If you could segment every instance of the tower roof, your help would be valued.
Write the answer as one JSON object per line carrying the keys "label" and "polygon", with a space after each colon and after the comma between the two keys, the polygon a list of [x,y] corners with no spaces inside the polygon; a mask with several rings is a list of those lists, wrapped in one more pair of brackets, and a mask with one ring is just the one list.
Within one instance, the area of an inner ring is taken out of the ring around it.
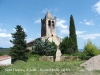
{"label": "tower roof", "polygon": [[51,18],[52,18],[52,16],[49,11],[48,11],[46,15],[46,17]]}

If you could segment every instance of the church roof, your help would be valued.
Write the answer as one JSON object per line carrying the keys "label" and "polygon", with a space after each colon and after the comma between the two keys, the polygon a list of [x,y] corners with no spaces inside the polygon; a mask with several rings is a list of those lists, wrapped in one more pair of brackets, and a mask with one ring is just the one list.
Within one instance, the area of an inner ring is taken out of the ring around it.
{"label": "church roof", "polygon": [[51,18],[52,18],[52,16],[49,11],[48,11],[46,15],[46,17]]}

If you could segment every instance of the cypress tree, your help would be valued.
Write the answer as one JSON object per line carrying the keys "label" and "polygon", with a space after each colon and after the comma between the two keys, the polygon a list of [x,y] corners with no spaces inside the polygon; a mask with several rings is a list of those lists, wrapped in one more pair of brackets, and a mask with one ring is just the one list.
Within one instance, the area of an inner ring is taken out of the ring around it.
{"label": "cypress tree", "polygon": [[74,44],[74,52],[78,52],[78,51],[77,38],[75,26],[74,21],[74,19],[72,15],[70,17],[70,21],[69,32],[69,36],[72,40]]}
{"label": "cypress tree", "polygon": [[13,44],[13,47],[11,47],[10,55],[12,56],[12,60],[14,61],[18,60],[22,60],[26,61],[28,58],[26,52],[27,44],[25,38],[27,36],[24,31],[22,27],[19,25],[17,25],[15,29],[16,29],[16,32],[14,33],[12,33],[12,37],[13,39],[9,41]]}

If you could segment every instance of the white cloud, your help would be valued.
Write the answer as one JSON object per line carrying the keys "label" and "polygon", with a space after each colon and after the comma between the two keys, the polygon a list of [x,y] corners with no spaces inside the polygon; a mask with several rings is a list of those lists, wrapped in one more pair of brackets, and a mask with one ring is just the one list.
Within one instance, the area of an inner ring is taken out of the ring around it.
{"label": "white cloud", "polygon": [[61,34],[69,34],[68,26],[64,23],[66,23],[66,20],[61,19],[57,19],[57,26],[60,31]]}
{"label": "white cloud", "polygon": [[37,20],[36,19],[34,23],[41,23],[41,19],[39,17]]}
{"label": "white cloud", "polygon": [[64,37],[65,36],[58,35],[58,38],[59,36],[62,40]]}
{"label": "white cloud", "polygon": [[81,24],[90,25],[88,26],[93,26],[94,25],[93,20],[87,21],[86,19],[82,22],[78,22]]}
{"label": "white cloud", "polygon": [[84,22],[79,22],[81,24]]}
{"label": "white cloud", "polygon": [[66,21],[61,19],[57,19],[57,27],[62,28],[60,29],[65,29],[69,27],[63,23],[66,23]]}
{"label": "white cloud", "polygon": [[[14,31],[12,32],[16,32],[16,29],[15,28],[11,29]],[[23,28],[24,31],[27,32],[26,28]]]}
{"label": "white cloud", "polygon": [[12,47],[14,45],[6,38],[2,38],[4,39],[0,40],[0,46],[6,48]]}
{"label": "white cloud", "polygon": [[29,42],[35,39],[31,38],[27,38],[27,40],[26,38],[27,42]]}
{"label": "white cloud", "polygon": [[0,29],[0,32],[7,32],[7,30],[5,29]]}
{"label": "white cloud", "polygon": [[15,28],[12,29],[14,33],[16,30]]}
{"label": "white cloud", "polygon": [[85,24],[88,25],[94,25],[93,21],[86,21]]}
{"label": "white cloud", "polygon": [[79,35],[85,33],[87,31],[76,31],[76,34]]}
{"label": "white cloud", "polygon": [[0,37],[6,38],[10,38],[11,36],[11,34],[7,33],[0,33]]}
{"label": "white cloud", "polygon": [[44,9],[43,9],[41,13],[47,13],[48,11],[52,11],[47,8]]}
{"label": "white cloud", "polygon": [[26,28],[23,28],[24,31],[27,32]]}
{"label": "white cloud", "polygon": [[68,29],[64,29],[59,31],[61,32],[59,33],[64,34],[69,34],[69,30]]}
{"label": "white cloud", "polygon": [[95,39],[100,38],[100,34],[94,33],[95,34],[89,34],[79,35],[77,36],[83,39]]}
{"label": "white cloud", "polygon": [[40,37],[41,37],[41,34],[40,33],[36,34]]}
{"label": "white cloud", "polygon": [[99,14],[100,16],[100,0],[98,2],[92,6],[93,10]]}
{"label": "white cloud", "polygon": [[[66,20],[61,19],[57,19],[57,26],[60,31],[60,34],[69,34],[69,29],[68,25],[64,24],[66,23]],[[77,31],[76,29],[76,33],[77,35],[85,33],[87,31]]]}

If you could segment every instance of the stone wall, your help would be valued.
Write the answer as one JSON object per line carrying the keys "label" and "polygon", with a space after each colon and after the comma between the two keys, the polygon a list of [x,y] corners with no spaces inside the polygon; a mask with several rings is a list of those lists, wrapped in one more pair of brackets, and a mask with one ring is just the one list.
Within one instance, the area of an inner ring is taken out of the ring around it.
{"label": "stone wall", "polygon": [[62,61],[67,61],[76,60],[80,60],[78,56],[61,56],[60,59]]}
{"label": "stone wall", "polygon": [[[60,56],[60,60],[58,61],[67,61],[76,60],[80,60],[78,56]],[[53,56],[43,56],[38,59],[41,61],[47,61],[54,62]]]}
{"label": "stone wall", "polygon": [[54,61],[53,56],[42,56],[38,59],[41,61],[48,61],[53,62]]}

